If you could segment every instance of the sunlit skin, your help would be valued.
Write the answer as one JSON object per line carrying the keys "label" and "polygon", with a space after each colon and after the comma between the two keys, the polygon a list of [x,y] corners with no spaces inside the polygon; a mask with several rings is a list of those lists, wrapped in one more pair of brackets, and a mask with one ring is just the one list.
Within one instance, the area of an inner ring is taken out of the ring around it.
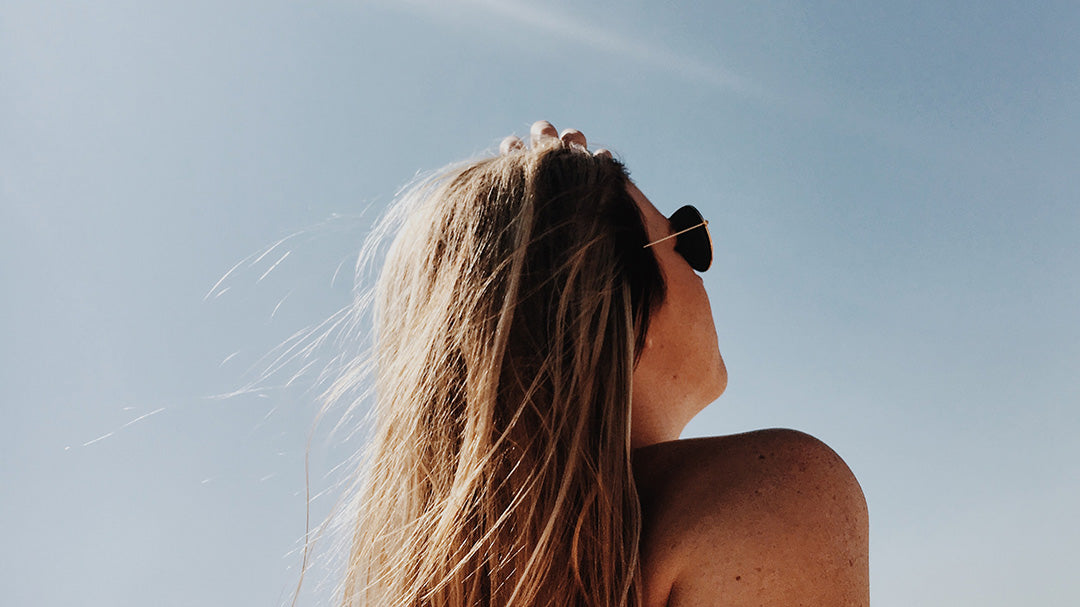
{"label": "sunlit skin", "polygon": [[[677,439],[690,419],[724,392],[727,384],[727,372],[719,350],[710,304],[701,278],[675,249],[677,239],[671,238],[657,243],[651,247],[664,276],[666,291],[662,304],[652,311],[644,348],[634,372],[631,414],[631,447],[635,448]],[[669,221],[635,185],[629,184],[628,191],[640,208],[650,242],[654,242],[672,234]]]}

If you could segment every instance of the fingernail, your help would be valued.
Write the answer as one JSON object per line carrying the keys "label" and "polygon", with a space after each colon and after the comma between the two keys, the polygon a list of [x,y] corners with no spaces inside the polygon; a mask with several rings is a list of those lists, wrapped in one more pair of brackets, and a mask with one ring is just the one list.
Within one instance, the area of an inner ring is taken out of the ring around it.
{"label": "fingernail", "polygon": [[565,129],[560,136],[560,139],[566,144],[575,144],[583,147],[587,147],[586,139],[583,133],[582,133],[576,129]]}
{"label": "fingernail", "polygon": [[504,138],[500,144],[500,154],[505,155],[514,151],[522,149],[524,146],[523,142],[516,136],[512,135]]}
{"label": "fingernail", "polygon": [[534,145],[545,137],[558,138],[558,133],[554,126],[549,122],[545,120],[534,122],[530,130],[530,137],[531,141]]}

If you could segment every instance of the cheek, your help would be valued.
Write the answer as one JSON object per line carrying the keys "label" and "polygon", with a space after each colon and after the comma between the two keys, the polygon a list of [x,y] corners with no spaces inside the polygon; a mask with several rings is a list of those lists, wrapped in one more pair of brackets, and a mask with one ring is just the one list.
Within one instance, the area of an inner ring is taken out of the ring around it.
{"label": "cheek", "polygon": [[694,275],[690,277],[680,277],[679,281],[670,280],[666,299],[650,321],[649,334],[652,348],[665,367],[682,370],[683,374],[704,358],[712,358],[707,350],[716,350],[716,335],[709,302],[699,279]]}
{"label": "cheek", "polygon": [[701,277],[689,270],[687,274],[682,275],[672,303],[677,310],[677,321],[683,325],[688,336],[699,337],[703,334],[714,334],[714,324],[712,319],[711,306]]}
{"label": "cheek", "polygon": [[722,373],[723,363],[719,353],[718,340],[710,302],[702,281],[697,274],[693,274],[682,292],[685,296],[681,303],[678,320],[683,352],[680,357],[689,368],[694,368],[694,375],[711,376]]}

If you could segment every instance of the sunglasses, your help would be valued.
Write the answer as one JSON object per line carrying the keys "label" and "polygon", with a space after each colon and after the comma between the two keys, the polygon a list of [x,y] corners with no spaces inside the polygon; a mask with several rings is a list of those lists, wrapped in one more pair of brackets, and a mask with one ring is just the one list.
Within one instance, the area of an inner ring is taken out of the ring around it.
{"label": "sunglasses", "polygon": [[644,245],[644,249],[672,238],[676,238],[675,250],[680,253],[693,269],[702,273],[710,268],[712,260],[712,244],[711,235],[708,229],[708,222],[694,206],[688,205],[682,207],[670,216],[669,220],[673,234]]}

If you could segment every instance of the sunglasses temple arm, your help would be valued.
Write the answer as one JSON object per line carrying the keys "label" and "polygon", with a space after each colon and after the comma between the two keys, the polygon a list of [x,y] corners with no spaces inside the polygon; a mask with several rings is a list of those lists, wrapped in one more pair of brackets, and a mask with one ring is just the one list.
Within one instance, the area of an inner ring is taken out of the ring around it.
{"label": "sunglasses temple arm", "polygon": [[648,248],[654,245],[676,237],[684,233],[699,227],[704,226],[708,226],[708,221],[704,221],[700,223],[689,227],[665,237],[649,243],[643,246],[643,248]]}

